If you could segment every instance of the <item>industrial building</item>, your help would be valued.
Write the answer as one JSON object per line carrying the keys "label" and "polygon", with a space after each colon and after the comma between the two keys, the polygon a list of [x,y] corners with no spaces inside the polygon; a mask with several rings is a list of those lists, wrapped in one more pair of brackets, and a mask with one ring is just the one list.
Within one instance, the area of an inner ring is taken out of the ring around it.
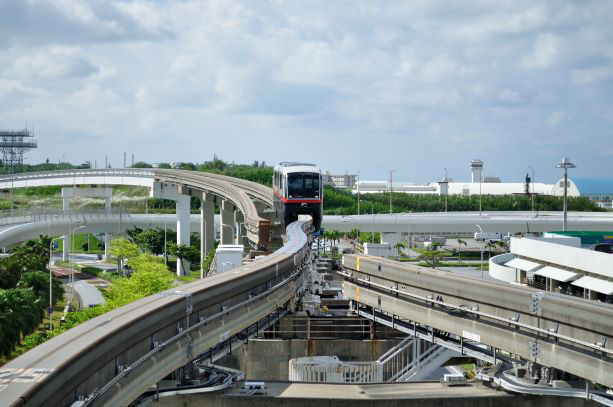
{"label": "industrial building", "polygon": [[[552,184],[536,183],[532,182],[526,183],[509,183],[501,182],[500,178],[491,176],[482,176],[484,162],[476,159],[469,162],[470,168],[471,180],[464,182],[455,182],[449,178],[421,185],[409,183],[392,183],[385,181],[360,181],[354,184],[352,193],[383,193],[392,191],[413,194],[452,195],[494,195],[527,194],[562,196],[564,192],[564,182],[563,178]],[[568,179],[568,196],[576,197],[581,194],[574,182]]]}
{"label": "industrial building", "polygon": [[343,174],[345,175],[332,174],[328,171],[322,174],[322,180],[323,184],[332,187],[336,189],[349,189],[353,188],[356,183],[357,175],[353,174]]}

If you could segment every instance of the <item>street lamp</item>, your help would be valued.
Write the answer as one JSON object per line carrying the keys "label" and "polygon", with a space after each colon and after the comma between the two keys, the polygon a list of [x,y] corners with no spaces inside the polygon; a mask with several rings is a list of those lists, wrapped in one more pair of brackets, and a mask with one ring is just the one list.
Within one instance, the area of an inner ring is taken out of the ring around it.
{"label": "street lamp", "polygon": [[62,237],[57,237],[59,238],[55,238],[51,239],[49,249],[49,303],[49,307],[48,312],[50,323],[49,321],[50,326],[50,330],[52,333],[53,329],[52,314],[53,310],[52,295],[52,271],[51,267],[52,257],[52,245],[54,241],[57,241],[63,239]]}
{"label": "street lamp", "polygon": [[527,166],[531,169],[532,173],[532,189],[531,200],[532,212],[534,212],[534,201],[535,187],[534,183],[535,179],[534,170],[532,166]]}
{"label": "street lamp", "polygon": [[484,248],[483,246],[484,242],[484,238],[482,229],[480,225],[476,225],[480,232],[481,244],[481,249],[480,253],[481,257],[480,267],[481,271],[481,277],[483,280],[483,254]]}
{"label": "street lamp", "polygon": [[355,240],[353,245],[354,247],[354,253],[355,251],[356,245],[355,241],[359,239],[360,233],[359,228],[359,224],[357,220],[357,219],[352,216],[343,216],[342,218],[342,222],[346,222],[345,219],[353,219],[353,220],[356,224],[357,236]]}
{"label": "street lamp", "polygon": [[555,167],[564,169],[564,188],[563,211],[563,231],[567,231],[567,200],[568,178],[568,168],[576,168],[576,165],[570,162],[570,160],[566,157],[564,157],[562,162]]}
{"label": "street lamp", "polygon": [[390,206],[389,213],[392,214],[392,203],[393,185],[393,172],[395,172],[398,170],[390,170]]}
{"label": "street lamp", "polygon": [[[72,229],[72,232],[70,238],[71,246],[71,250],[69,251],[69,263],[73,263],[70,260],[74,260],[74,240],[75,231],[86,227],[85,225],[81,225],[76,227]],[[73,290],[74,274],[74,270],[71,265],[70,269],[71,271],[69,277],[69,281],[71,294],[71,298],[70,300],[72,304],[72,302],[74,294]]]}
{"label": "street lamp", "polygon": [[[445,194],[445,212],[447,212],[448,208],[447,196],[448,194],[448,188]],[[446,183],[447,189],[448,187],[448,175],[446,167],[444,168],[445,172],[445,177],[444,182]]]}
{"label": "street lamp", "polygon": [[360,215],[360,177],[360,173],[358,170],[356,186],[357,186],[357,215]]}

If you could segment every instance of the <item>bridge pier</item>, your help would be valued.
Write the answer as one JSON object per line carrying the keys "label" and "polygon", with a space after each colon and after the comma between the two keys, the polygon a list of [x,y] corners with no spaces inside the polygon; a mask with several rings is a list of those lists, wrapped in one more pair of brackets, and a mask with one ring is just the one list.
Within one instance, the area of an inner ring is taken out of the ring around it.
{"label": "bridge pier", "polygon": [[[176,185],[156,181],[151,189],[151,197],[176,201],[176,211],[177,221],[176,226],[177,238],[176,245],[184,244],[190,246],[190,205],[191,195],[186,195],[181,193],[180,188]],[[177,275],[186,275],[189,271],[189,264],[186,260],[182,262],[178,260],[176,270]]]}
{"label": "bridge pier", "polygon": [[241,211],[235,210],[234,213],[234,221],[237,231],[235,240],[235,244],[240,245],[245,245],[244,239],[246,236],[246,230],[244,222],[244,216]]}
{"label": "bridge pier", "polygon": [[215,238],[214,223],[214,209],[215,197],[209,193],[203,192],[201,202],[201,220],[200,224],[201,250],[201,278],[204,278],[204,261],[207,255],[214,247]]}
{"label": "bridge pier", "polygon": [[231,202],[223,199],[220,212],[221,213],[220,232],[220,244],[224,245],[228,245],[233,244],[233,235],[234,213],[234,206]]}

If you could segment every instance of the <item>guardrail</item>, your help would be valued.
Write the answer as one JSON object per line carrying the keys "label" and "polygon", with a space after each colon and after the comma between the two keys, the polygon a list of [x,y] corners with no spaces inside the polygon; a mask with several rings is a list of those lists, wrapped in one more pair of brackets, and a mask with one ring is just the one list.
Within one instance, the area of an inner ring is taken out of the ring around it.
{"label": "guardrail", "polygon": [[121,216],[129,217],[132,213],[131,209],[120,207],[115,207],[109,210],[103,209],[72,209],[65,211],[61,209],[48,208],[42,209],[34,209],[30,211],[23,210],[15,211],[0,211],[0,225],[10,225],[34,222],[52,221],[66,220],[64,219],[82,220],[87,217],[91,219]]}

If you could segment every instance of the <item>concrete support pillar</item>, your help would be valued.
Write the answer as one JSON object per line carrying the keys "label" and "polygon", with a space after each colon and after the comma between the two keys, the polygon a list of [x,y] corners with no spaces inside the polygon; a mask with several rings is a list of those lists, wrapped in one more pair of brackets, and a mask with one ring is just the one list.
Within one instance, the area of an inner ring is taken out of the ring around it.
{"label": "concrete support pillar", "polygon": [[[108,251],[110,247],[110,234],[106,233],[104,235],[104,260],[108,259]],[[112,203],[112,199],[110,196],[105,198],[105,212],[108,217],[111,213]]]}
{"label": "concrete support pillar", "polygon": [[214,195],[207,193],[203,193],[201,203],[201,221],[200,225],[201,251],[201,278],[204,278],[204,260],[206,256],[214,247],[215,238],[214,223]]}
{"label": "concrete support pillar", "polygon": [[[68,261],[70,244],[70,232],[67,232],[69,233],[63,236],[63,241],[62,260],[64,261]],[[69,194],[62,194],[63,210],[64,212],[68,212],[70,209],[70,196],[67,195]]]}
{"label": "concrete support pillar", "polygon": [[234,205],[230,202],[224,199],[221,206],[220,239],[220,244],[225,245],[229,245],[233,244],[233,235],[234,213]]}
{"label": "concrete support pillar", "polygon": [[[191,232],[190,227],[190,196],[182,195],[177,195],[176,200],[176,208],[177,222],[176,226],[177,236],[177,245],[183,244],[189,247],[190,243],[190,236]],[[177,275],[186,275],[189,271],[189,265],[187,261],[180,262],[182,261],[177,260],[177,270],[176,268]]]}
{"label": "concrete support pillar", "polygon": [[244,217],[241,211],[235,210],[234,213],[234,221],[236,229],[236,237],[235,244],[240,245],[244,244],[243,239],[246,235],[246,231],[244,221]]}
{"label": "concrete support pillar", "polygon": [[550,279],[550,291],[554,292],[557,288],[559,284],[558,280]]}
{"label": "concrete support pillar", "polygon": [[110,247],[111,235],[107,233],[105,233],[104,236],[104,259],[106,260],[108,257],[108,251]]}

